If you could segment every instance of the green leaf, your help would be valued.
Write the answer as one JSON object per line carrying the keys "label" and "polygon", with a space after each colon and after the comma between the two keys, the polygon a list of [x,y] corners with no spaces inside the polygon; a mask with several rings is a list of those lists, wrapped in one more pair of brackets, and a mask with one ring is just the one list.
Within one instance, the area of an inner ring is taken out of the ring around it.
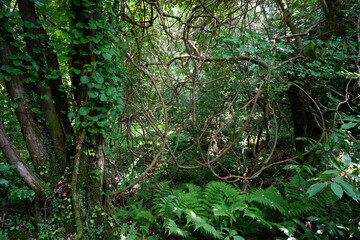
{"label": "green leaf", "polygon": [[110,54],[106,53],[104,53],[103,56],[106,60],[110,61],[112,57]]}
{"label": "green leaf", "polygon": [[336,195],[340,198],[341,198],[343,194],[343,190],[341,186],[338,184],[334,182],[332,183],[331,184],[331,188],[332,190],[335,194]]}
{"label": "green leaf", "polygon": [[351,160],[351,158],[349,154],[348,153],[344,153],[342,156],[342,158],[341,158],[343,163],[346,167],[350,166]]}
{"label": "green leaf", "polygon": [[107,98],[105,94],[101,94],[100,97],[100,101],[104,102],[107,101]]}
{"label": "green leaf", "polygon": [[104,78],[100,75],[96,75],[95,77],[94,75],[94,79],[97,83],[102,84],[104,82]]}
{"label": "green leaf", "polygon": [[0,178],[0,185],[3,185],[8,186],[9,181],[8,181],[5,179]]}
{"label": "green leaf", "polygon": [[105,91],[108,96],[109,96],[113,95],[116,90],[116,88],[114,87],[110,87],[105,90]]}
{"label": "green leaf", "polygon": [[233,236],[233,239],[236,240],[244,240],[246,239],[240,236]]}
{"label": "green leaf", "polygon": [[43,95],[39,97],[41,98],[39,99],[45,100],[49,100],[50,99],[49,95]]}
{"label": "green leaf", "polygon": [[282,168],[285,170],[294,169],[299,168],[299,166],[294,164],[289,164],[284,167]]}
{"label": "green leaf", "polygon": [[327,170],[323,172],[320,174],[327,175],[332,175],[341,173],[337,170]]}
{"label": "green leaf", "polygon": [[339,183],[344,191],[345,191],[347,195],[354,199],[356,201],[358,201],[358,198],[354,190],[354,188],[350,183],[343,181],[337,181],[337,183]]}
{"label": "green leaf", "polygon": [[10,105],[11,107],[16,108],[18,107],[18,104],[15,102],[11,102]]}
{"label": "green leaf", "polygon": [[325,188],[328,184],[327,182],[323,182],[321,183],[317,183],[310,186],[307,192],[309,195],[309,197],[312,197],[313,196]]}
{"label": "green leaf", "polygon": [[86,107],[81,107],[79,110],[79,115],[82,115],[83,116],[88,114],[89,113],[89,109]]}
{"label": "green leaf", "polygon": [[98,93],[94,91],[89,91],[88,94],[89,97],[92,98],[96,98],[98,95]]}
{"label": "green leaf", "polygon": [[351,174],[350,177],[355,179],[356,181],[360,182],[360,176]]}
{"label": "green leaf", "polygon": [[85,84],[89,83],[90,80],[88,76],[85,75],[80,77],[82,78],[80,79],[81,83]]}
{"label": "green leaf", "polygon": [[72,67],[72,68],[69,69],[74,72],[76,74],[80,74],[81,72],[81,71]]}
{"label": "green leaf", "polygon": [[0,172],[2,172],[17,168],[15,165],[4,164],[0,164]]}
{"label": "green leaf", "polygon": [[346,123],[341,126],[341,129],[349,129],[354,127],[358,124],[357,123],[351,122],[347,123]]}
{"label": "green leaf", "polygon": [[104,127],[106,124],[106,122],[102,121],[98,121],[97,124],[99,127]]}

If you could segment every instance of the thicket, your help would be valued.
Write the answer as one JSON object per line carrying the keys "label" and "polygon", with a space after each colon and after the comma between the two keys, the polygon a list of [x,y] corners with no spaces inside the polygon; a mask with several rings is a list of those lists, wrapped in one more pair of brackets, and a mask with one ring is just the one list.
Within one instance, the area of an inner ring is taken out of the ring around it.
{"label": "thicket", "polygon": [[360,119],[360,27],[360,9],[356,0],[286,1],[280,0],[232,1],[127,1],[83,0],[55,1],[5,0],[0,2],[0,176],[0,239],[234,239],[360,239]]}

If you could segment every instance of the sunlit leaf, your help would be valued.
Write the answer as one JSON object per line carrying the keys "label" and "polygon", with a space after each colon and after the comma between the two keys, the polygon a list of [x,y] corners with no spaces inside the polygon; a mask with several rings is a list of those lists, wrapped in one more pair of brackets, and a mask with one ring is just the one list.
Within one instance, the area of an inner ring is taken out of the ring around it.
{"label": "sunlit leaf", "polygon": [[351,122],[347,123],[346,123],[341,126],[342,129],[349,129],[354,127],[358,124],[357,123]]}
{"label": "sunlit leaf", "polygon": [[322,190],[329,184],[325,182],[320,182],[322,183],[318,183],[311,185],[313,186],[310,186],[307,192],[309,195],[309,197],[311,197],[315,195]]}
{"label": "sunlit leaf", "polygon": [[344,165],[347,167],[351,164],[351,158],[349,154],[348,153],[344,153],[342,156],[342,158],[341,158]]}

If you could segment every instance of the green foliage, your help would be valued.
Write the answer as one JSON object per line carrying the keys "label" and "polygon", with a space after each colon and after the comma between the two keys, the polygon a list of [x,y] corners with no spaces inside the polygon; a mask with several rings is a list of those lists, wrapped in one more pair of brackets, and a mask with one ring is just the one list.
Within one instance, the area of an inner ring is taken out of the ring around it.
{"label": "green foliage", "polygon": [[[163,219],[163,226],[169,235],[190,238],[202,236],[207,238],[222,239],[231,236],[233,240],[241,236],[251,239],[257,239],[263,237],[262,233],[267,231],[267,236],[280,237],[284,234],[289,237],[302,236],[310,236],[317,237],[315,233],[311,232],[300,219],[306,219],[324,233],[330,228],[334,229],[332,235],[337,236],[345,233],[335,224],[348,224],[354,220],[354,214],[346,210],[350,207],[346,201],[340,201],[336,194],[339,188],[333,192],[330,187],[322,191],[318,191],[316,199],[306,195],[304,190],[300,190],[300,185],[304,186],[299,175],[295,175],[290,183],[284,185],[286,199],[274,185],[266,189],[255,189],[247,194],[241,194],[231,185],[221,182],[210,182],[202,189],[192,184],[188,184],[181,188],[170,190],[167,183],[161,183],[154,200],[156,214]],[[345,218],[339,223],[331,216],[323,215],[328,207],[336,209],[335,217],[342,208],[348,213],[349,219]],[[324,223],[330,220],[334,221],[331,226]]]}
{"label": "green foliage", "polygon": [[116,221],[125,222],[135,221],[134,222],[133,227],[137,229],[137,231],[140,231],[143,236],[149,236],[151,233],[156,222],[155,223],[155,218],[150,211],[148,211],[141,201],[138,202],[130,205],[123,208],[118,208],[116,213],[113,217]]}
{"label": "green foliage", "polygon": [[[231,185],[221,182],[214,181],[207,184],[204,190],[191,184],[187,184],[185,189],[176,189],[165,192],[160,188],[154,200],[156,212],[164,219],[164,227],[169,234],[185,237],[197,236],[200,234],[205,237],[209,237],[217,239],[231,238],[232,239],[240,239],[240,233],[246,235],[259,228],[270,229],[278,225],[268,220],[264,214],[262,207],[251,202],[259,202],[267,206],[272,207],[285,213],[282,206],[273,201],[281,200],[286,203],[274,187],[264,192],[258,191],[253,194],[241,194]],[[262,195],[266,195],[266,200],[259,200]],[[168,192],[168,196],[164,196],[166,192]],[[249,219],[255,219],[255,222]]]}
{"label": "green foliage", "polygon": [[[0,11],[1,31],[0,42],[12,35],[13,39],[10,45],[17,48],[19,53],[9,56],[9,64],[0,63],[0,106],[1,118],[14,146],[31,170],[36,169],[42,178],[52,180],[51,171],[45,166],[32,166],[14,110],[19,108],[18,99],[10,100],[7,85],[14,76],[20,77],[25,85],[27,104],[36,121],[55,166],[57,159],[52,155],[57,149],[50,140],[48,130],[40,104],[47,100],[58,103],[58,113],[68,113],[61,122],[61,128],[67,128],[64,120],[70,120],[69,130],[87,129],[87,138],[82,145],[84,149],[81,163],[92,163],[80,170],[81,182],[85,187],[81,193],[84,203],[96,190],[86,186],[90,182],[102,179],[99,169],[91,169],[85,175],[81,172],[95,165],[97,158],[105,159],[106,171],[111,181],[104,180],[105,189],[100,198],[105,199],[110,191],[116,191],[134,182],[150,164],[164,142],[165,149],[145,178],[127,193],[114,216],[106,212],[107,202],[103,207],[83,205],[84,230],[89,239],[101,239],[108,223],[114,230],[114,237],[122,239],[186,238],[195,239],[321,239],[359,237],[358,229],[360,165],[358,75],[354,70],[358,62],[357,21],[359,14],[358,2],[354,0],[342,1],[341,10],[329,20],[327,14],[319,5],[338,1],[287,1],[290,15],[279,10],[274,1],[241,1],[216,1],[200,4],[195,1],[124,1],[118,6],[118,1],[34,1],[37,19],[36,24],[22,20],[18,2],[5,0]],[[7,210],[9,223],[0,234],[0,238],[13,238],[22,229],[40,239],[66,239],[75,233],[69,187],[48,197],[39,205],[45,219],[37,227],[29,223],[35,218],[16,214],[18,207],[27,215],[31,215],[24,208],[34,201],[35,193],[21,182],[10,165],[4,162],[4,155],[0,153],[0,206]],[[236,186],[213,180],[218,176],[250,176],[258,170],[263,171],[247,182],[241,183],[249,192],[241,193]],[[294,138],[309,143],[309,155],[298,154],[298,162],[293,162],[282,169],[277,167],[296,156]],[[304,136],[296,136],[294,109],[301,110],[308,119],[304,123]],[[70,110],[63,108],[65,103],[46,95],[40,95],[35,89],[39,86],[51,90],[55,98],[63,92]],[[76,135],[70,136],[65,154],[70,168],[73,161]],[[105,158],[97,156],[96,136],[104,137],[108,146]],[[311,120],[322,129],[324,138],[309,139]],[[289,89],[294,83],[302,87],[299,99],[290,99]],[[25,39],[38,39],[42,46],[29,52]],[[333,22],[338,25],[328,40],[320,36]],[[75,5],[81,10],[80,21],[74,23],[76,14],[70,8]],[[33,34],[23,29],[36,29],[43,26],[45,34]],[[59,70],[52,69],[51,64],[59,60]],[[160,181],[156,194],[150,189]],[[302,46],[295,45],[296,37],[301,38]],[[289,21],[295,25],[296,31],[289,29]],[[271,70],[260,67],[268,64],[274,66]],[[265,182],[270,182],[270,187],[259,188]],[[179,169],[178,165],[199,169]],[[72,59],[79,53],[79,62]],[[45,59],[47,52],[54,54]],[[64,85],[58,86],[57,79]]]}

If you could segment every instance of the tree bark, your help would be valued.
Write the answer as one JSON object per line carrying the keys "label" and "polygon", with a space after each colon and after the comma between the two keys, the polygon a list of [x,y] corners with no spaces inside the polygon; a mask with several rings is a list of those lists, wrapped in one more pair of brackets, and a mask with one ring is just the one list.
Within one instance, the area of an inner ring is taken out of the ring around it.
{"label": "tree bark", "polygon": [[45,195],[46,192],[49,192],[49,187],[30,170],[22,160],[12,144],[9,139],[4,128],[2,121],[0,119],[0,148],[4,154],[6,159],[9,164],[17,166],[15,170],[19,176],[31,189],[35,191],[37,195]]}
{"label": "tree bark", "polygon": [[[41,166],[44,166],[49,158],[49,155],[44,144],[40,131],[33,116],[33,114],[28,106],[28,100],[25,93],[25,88],[23,84],[23,75],[11,73],[11,80],[5,82],[6,88],[10,96],[11,100],[17,104],[17,106],[15,109],[15,113],[19,121],[22,133],[28,150],[34,166],[36,169]],[[8,36],[2,41],[0,41],[0,62],[2,65],[6,65],[12,68],[15,68],[11,61],[10,57],[20,53],[17,49],[10,44],[14,39],[8,35],[10,34],[2,27],[3,25],[0,21],[0,32],[2,36]]]}
{"label": "tree bark", "polygon": [[51,56],[51,60],[56,62],[54,64],[48,65],[46,59],[47,55],[51,54],[52,50],[49,44],[49,40],[47,34],[43,28],[38,22],[38,18],[35,11],[34,3],[27,0],[18,0],[22,20],[31,24],[34,27],[27,27],[28,25],[24,24],[23,28],[25,33],[29,36],[25,38],[26,46],[28,54],[31,55],[39,67],[38,74],[39,78],[36,85],[36,92],[40,97],[39,104],[46,120],[46,127],[52,142],[55,155],[57,160],[52,162],[50,167],[52,173],[58,177],[62,174],[67,165],[66,156],[67,150],[65,146],[66,137],[62,127],[51,89],[50,84],[50,80],[45,77],[53,72],[59,72],[58,64],[56,64],[57,58]]}

